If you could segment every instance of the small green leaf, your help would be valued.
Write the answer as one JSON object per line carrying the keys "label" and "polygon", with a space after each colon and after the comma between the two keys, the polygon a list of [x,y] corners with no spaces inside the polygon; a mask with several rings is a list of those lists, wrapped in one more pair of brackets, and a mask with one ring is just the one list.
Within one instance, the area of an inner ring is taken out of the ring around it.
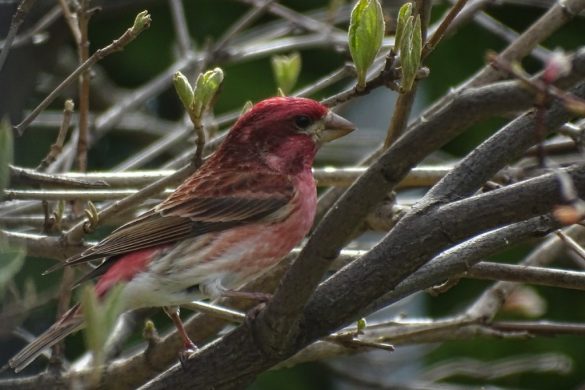
{"label": "small green leaf", "polygon": [[348,40],[350,52],[355,65],[358,78],[358,86],[364,87],[367,71],[373,62],[382,44],[385,27],[383,14],[381,6],[378,0],[359,0],[356,4],[352,11],[348,35]]}
{"label": "small green leaf", "polygon": [[0,123],[0,193],[5,189],[9,182],[9,164],[11,164],[13,160],[13,136],[11,127],[7,121],[3,120]]}
{"label": "small green leaf", "polygon": [[173,75],[173,83],[176,91],[185,109],[189,109],[193,101],[194,92],[187,78],[179,71]]}
{"label": "small green leaf", "polygon": [[286,56],[282,55],[278,56],[273,56],[271,59],[273,74],[278,88],[282,90],[285,95],[289,94],[293,89],[297,82],[301,67],[301,58],[300,53],[296,52]]}
{"label": "small green leaf", "polygon": [[86,324],[84,332],[86,347],[92,352],[94,360],[94,365],[98,366],[104,363],[104,355],[106,343],[115,325],[118,316],[122,309],[121,293],[123,289],[123,285],[119,284],[115,286],[109,291],[105,297],[98,299],[94,286],[90,284],[84,288],[81,298],[81,304]]}
{"label": "small green leaf", "polygon": [[196,118],[201,118],[204,112],[208,109],[220,87],[224,77],[223,71],[219,67],[199,75],[196,80],[193,100],[190,107],[191,114]]}
{"label": "small green leaf", "polygon": [[405,24],[403,35],[401,39],[400,55],[402,72],[401,87],[402,92],[409,91],[412,87],[416,78],[416,75],[420,65],[422,45],[422,37],[420,16],[417,14],[416,19],[412,16],[410,16]]}
{"label": "small green leaf", "polygon": [[414,17],[410,16],[407,20],[404,25],[403,35],[400,41],[400,48],[401,74],[401,88],[403,92],[407,91],[408,89],[406,86],[411,77],[410,73],[411,69],[409,61],[409,53],[411,48],[412,38],[412,33],[414,22]]}
{"label": "small green leaf", "polygon": [[411,79],[408,80],[408,89],[410,90],[416,78],[416,75],[420,66],[422,49],[422,36],[420,15],[417,15],[414,24],[412,34],[410,51],[408,54],[408,61],[411,68],[410,72],[411,74]]}
{"label": "small green leaf", "polygon": [[105,316],[106,327],[110,330],[112,330],[122,309],[122,299],[123,284],[118,284],[110,290],[107,295],[104,302],[105,312],[104,318]]}
{"label": "small green leaf", "polygon": [[93,353],[96,360],[98,360],[100,354],[103,350],[104,340],[106,336],[104,327],[103,326],[104,323],[103,318],[100,314],[100,309],[95,290],[93,285],[89,285],[84,288],[81,299],[81,303],[86,324],[84,332],[86,347]]}
{"label": "small green leaf", "polygon": [[412,14],[413,5],[409,2],[410,3],[406,3],[400,8],[397,19],[397,24],[395,36],[394,49],[395,52],[398,53],[401,44],[401,40],[404,35],[404,30],[407,22]]}

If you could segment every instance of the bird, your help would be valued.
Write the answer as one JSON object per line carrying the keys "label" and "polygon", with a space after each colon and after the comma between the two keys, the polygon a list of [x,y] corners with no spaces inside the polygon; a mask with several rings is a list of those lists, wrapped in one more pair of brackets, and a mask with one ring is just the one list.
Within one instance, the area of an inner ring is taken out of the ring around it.
{"label": "bird", "polygon": [[[123,225],[92,247],[64,262],[62,266],[72,266],[103,258],[100,265],[80,279],[80,283],[96,278],[95,293],[101,299],[116,285],[122,284],[120,295],[122,312],[147,307],[162,307],[176,326],[186,351],[197,349],[183,327],[177,307],[199,299],[229,296],[254,298],[254,292],[236,291],[237,287],[255,277],[287,255],[308,233],[313,224],[317,202],[316,184],[312,174],[312,167],[316,153],[322,144],[346,135],[356,128],[352,123],[315,100],[298,97],[272,97],[257,103],[236,121],[217,150],[189,177],[159,204]],[[85,322],[79,302],[69,310],[54,324],[8,361],[8,365],[16,372],[21,371],[45,350],[71,334],[83,328]]]}

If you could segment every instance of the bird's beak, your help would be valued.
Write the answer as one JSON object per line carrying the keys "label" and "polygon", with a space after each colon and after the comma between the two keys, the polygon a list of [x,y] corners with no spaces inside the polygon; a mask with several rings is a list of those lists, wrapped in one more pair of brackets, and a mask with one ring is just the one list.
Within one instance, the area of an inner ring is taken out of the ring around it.
{"label": "bird's beak", "polygon": [[331,111],[329,111],[326,115],[323,121],[323,129],[319,135],[319,141],[323,143],[331,141],[344,136],[349,133],[355,129],[355,125],[351,122],[336,114]]}

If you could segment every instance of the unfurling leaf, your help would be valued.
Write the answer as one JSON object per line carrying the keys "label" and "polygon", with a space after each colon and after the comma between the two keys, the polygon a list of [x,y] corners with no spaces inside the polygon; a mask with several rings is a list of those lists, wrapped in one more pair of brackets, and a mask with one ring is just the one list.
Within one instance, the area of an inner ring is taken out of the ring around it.
{"label": "unfurling leaf", "polygon": [[348,40],[350,52],[355,65],[358,78],[358,87],[364,87],[367,72],[374,60],[382,44],[385,27],[383,14],[381,6],[378,0],[359,0],[352,10],[350,24],[348,32]]}
{"label": "unfurling leaf", "polygon": [[133,33],[137,34],[141,32],[146,28],[150,27],[150,24],[152,20],[150,15],[147,10],[144,10],[137,14],[134,23],[132,27]]}
{"label": "unfurling leaf", "polygon": [[408,21],[412,14],[413,7],[412,3],[405,3],[400,9],[398,14],[396,31],[395,35],[394,50],[396,53],[400,50],[402,37],[404,36],[404,30]]}
{"label": "unfurling leaf", "polygon": [[179,71],[173,75],[173,83],[176,91],[185,109],[189,109],[193,101],[193,97],[194,95],[193,90],[186,76],[185,76]]}
{"label": "unfurling leaf", "polygon": [[287,95],[292,91],[297,82],[301,67],[301,58],[300,53],[296,52],[287,56],[281,55],[272,57],[271,62],[274,78],[278,88],[281,89],[284,94]]}
{"label": "unfurling leaf", "polygon": [[409,91],[412,87],[416,78],[417,72],[420,66],[422,49],[422,37],[420,16],[417,14],[416,19],[412,16],[410,16],[405,24],[401,40],[400,53],[402,71],[401,86],[402,93],[403,92]]}
{"label": "unfurling leaf", "polygon": [[81,299],[81,303],[86,325],[84,332],[86,347],[93,353],[94,363],[97,366],[103,364],[104,360],[104,348],[109,336],[113,329],[117,318],[121,310],[121,299],[122,285],[117,285],[109,291],[105,298],[98,299],[93,285],[88,285],[83,291]]}
{"label": "unfurling leaf", "polygon": [[0,194],[8,184],[9,180],[9,164],[11,164],[13,159],[13,140],[12,129],[7,121],[1,121],[0,124]]}
{"label": "unfurling leaf", "polygon": [[189,109],[190,113],[196,118],[200,118],[203,114],[210,106],[223,81],[224,75],[222,69],[217,68],[198,75],[197,80],[196,80],[193,99]]}

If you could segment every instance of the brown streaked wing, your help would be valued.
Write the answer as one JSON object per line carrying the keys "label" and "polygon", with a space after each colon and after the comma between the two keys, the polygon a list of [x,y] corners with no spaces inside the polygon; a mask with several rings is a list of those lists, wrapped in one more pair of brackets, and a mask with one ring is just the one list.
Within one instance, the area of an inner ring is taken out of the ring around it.
{"label": "brown streaked wing", "polygon": [[[210,232],[228,229],[248,222],[257,221],[283,208],[294,196],[295,190],[290,177],[269,173],[243,173],[236,174],[232,173],[223,180],[217,177],[212,180],[203,180],[196,182],[193,177],[189,182],[188,191],[182,191],[182,186],[158,206],[117,229],[110,235],[93,247],[67,260],[65,265],[72,265],[104,257],[118,256],[130,252],[171,243]],[[268,181],[269,191],[265,190]]]}

